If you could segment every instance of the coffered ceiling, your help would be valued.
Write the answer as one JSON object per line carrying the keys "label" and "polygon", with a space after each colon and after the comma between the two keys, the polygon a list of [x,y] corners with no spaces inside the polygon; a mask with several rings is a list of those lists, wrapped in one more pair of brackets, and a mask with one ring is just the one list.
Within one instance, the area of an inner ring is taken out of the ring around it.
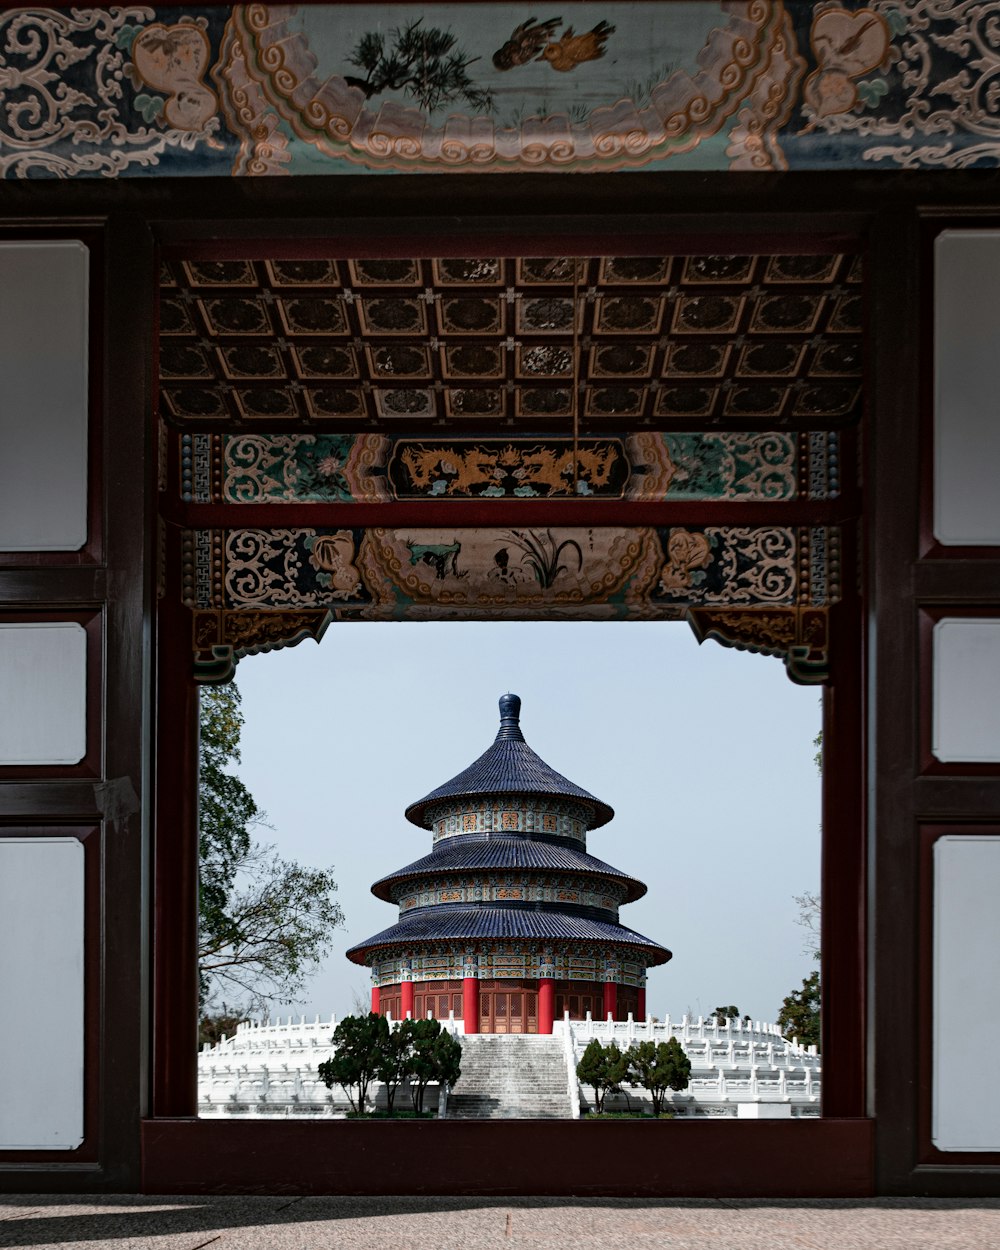
{"label": "coffered ceiling", "polygon": [[419,433],[572,433],[611,433],[640,428],[832,428],[852,422],[861,412],[863,273],[859,255],[814,254],[354,259],[168,259],[163,266],[159,314],[161,415],[185,429],[218,428],[221,424]]}

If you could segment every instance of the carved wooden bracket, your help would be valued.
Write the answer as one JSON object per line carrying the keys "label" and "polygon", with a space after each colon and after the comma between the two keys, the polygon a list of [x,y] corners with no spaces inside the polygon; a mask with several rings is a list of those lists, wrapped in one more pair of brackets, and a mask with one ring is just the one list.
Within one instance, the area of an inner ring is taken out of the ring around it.
{"label": "carved wooden bracket", "polygon": [[711,638],[725,646],[750,652],[776,656],[783,659],[790,679],[798,684],[820,684],[828,681],[830,667],[828,610],[824,608],[810,608],[725,610],[693,609],[688,610],[687,618],[699,643]]}
{"label": "carved wooden bracket", "polygon": [[192,613],[195,681],[205,684],[227,683],[234,675],[237,661],[244,656],[272,651],[295,645],[308,637],[319,642],[332,618],[331,613],[325,609],[292,611],[218,610],[198,610]]}

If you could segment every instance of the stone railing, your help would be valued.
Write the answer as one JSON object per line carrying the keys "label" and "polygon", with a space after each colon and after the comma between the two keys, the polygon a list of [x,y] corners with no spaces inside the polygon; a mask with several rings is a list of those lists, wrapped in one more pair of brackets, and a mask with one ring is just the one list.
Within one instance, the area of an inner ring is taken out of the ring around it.
{"label": "stone railing", "polygon": [[[199,1115],[207,1116],[273,1117],[290,1116],[343,1116],[349,1109],[349,1102],[340,1087],[328,1088],[318,1075],[318,1066],[336,1053],[332,1040],[338,1020],[335,1014],[326,1019],[322,1017],[240,1022],[234,1035],[222,1037],[217,1045],[203,1045],[198,1064]],[[368,1098],[375,1107],[385,1103],[385,1087],[376,1082]],[[434,1110],[440,1092],[436,1084],[429,1085],[425,1101],[429,1110]],[[442,1027],[453,1034],[461,1033],[461,1021],[442,1020]],[[400,1022],[388,1016],[390,1027],[398,1027]],[[407,1098],[405,1089],[397,1097]]]}
{"label": "stone railing", "polygon": [[[604,1042],[613,1040],[623,1049],[642,1040],[662,1041],[676,1036],[693,1063],[688,1089],[669,1097],[674,1113],[689,1115],[737,1115],[751,1112],[756,1104],[792,1115],[817,1115],[823,1069],[815,1047],[805,1048],[782,1037],[776,1024],[667,1016],[663,1021],[607,1020],[556,1021],[554,1031],[563,1038],[572,1115],[580,1114],[581,1092],[574,1070],[588,1042],[595,1037]],[[199,1058],[199,1109],[202,1116],[333,1116],[345,1114],[349,1105],[340,1088],[328,1089],[318,1076],[318,1066],[334,1054],[332,1039],[338,1017],[241,1022],[234,1035],[222,1038],[216,1046],[204,1046]],[[454,1035],[462,1035],[462,1021],[451,1017],[441,1025]],[[642,1103],[644,1090],[628,1088],[630,1101]],[[371,1100],[384,1102],[384,1089],[376,1086]],[[435,1086],[429,1091],[429,1108],[434,1108]]]}
{"label": "stone railing", "polygon": [[[675,1036],[692,1063],[689,1085],[683,1092],[668,1094],[669,1109],[682,1116],[719,1115],[743,1116],[753,1114],[812,1116],[819,1113],[822,1073],[821,1060],[814,1045],[807,1048],[782,1036],[778,1025],[763,1022],[721,1021],[713,1017],[693,1019],[685,1015],[678,1019],[635,1021],[630,1015],[626,1021],[594,1020],[570,1021],[566,1016],[555,1028],[571,1041],[572,1074],[588,1043],[595,1038],[606,1044],[613,1041],[622,1049],[645,1040],[660,1042]],[[648,1091],[628,1085],[623,1096],[608,1096],[607,1109],[648,1104]]]}
{"label": "stone railing", "polygon": [[[630,1044],[644,1040],[663,1041],[672,1036],[681,1041],[687,1052],[691,1053],[690,1043],[734,1043],[745,1047],[751,1039],[755,1046],[761,1043],[773,1045],[784,1052],[816,1057],[818,1053],[816,1046],[802,1047],[796,1038],[786,1040],[777,1024],[703,1017],[692,1018],[686,1014],[675,1020],[668,1013],[661,1022],[648,1015],[645,1020],[635,1020],[630,1012],[625,1021],[593,1019],[588,1012],[584,1020],[569,1022],[575,1037]],[[555,1023],[557,1029],[566,1027],[566,1020]]]}

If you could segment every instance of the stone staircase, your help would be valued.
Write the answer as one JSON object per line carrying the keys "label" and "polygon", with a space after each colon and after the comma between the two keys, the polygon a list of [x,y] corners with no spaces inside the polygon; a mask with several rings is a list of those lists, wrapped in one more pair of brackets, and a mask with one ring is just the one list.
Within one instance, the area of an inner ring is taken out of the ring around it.
{"label": "stone staircase", "polygon": [[475,1035],[462,1038],[461,1076],[447,1096],[447,1119],[571,1118],[565,1053],[562,1039],[556,1036],[513,1035]]}

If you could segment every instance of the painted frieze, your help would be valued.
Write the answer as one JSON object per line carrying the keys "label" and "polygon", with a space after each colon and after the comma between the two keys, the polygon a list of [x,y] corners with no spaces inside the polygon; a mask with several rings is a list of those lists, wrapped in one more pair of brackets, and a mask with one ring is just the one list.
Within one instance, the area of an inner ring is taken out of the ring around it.
{"label": "painted frieze", "polygon": [[623,886],[604,881],[597,887],[592,879],[554,879],[508,874],[503,877],[489,876],[476,879],[457,878],[443,883],[435,880],[408,881],[392,891],[392,901],[398,905],[402,914],[418,908],[439,905],[490,902],[545,902],[592,908],[605,912],[617,923],[618,908],[625,899],[627,891]]}
{"label": "painted frieze", "polygon": [[433,830],[433,841],[467,834],[526,833],[571,839],[585,845],[586,840],[588,809],[572,802],[547,799],[543,804],[523,797],[517,803],[479,802],[468,800],[447,803],[428,809],[427,818]]}
{"label": "painted frieze", "polygon": [[326,503],[472,499],[626,498],[647,501],[761,501],[834,498],[839,491],[837,432],[707,432],[636,434],[623,439],[592,440],[548,439],[415,440],[374,434],[180,434],[180,486],[182,501],[190,503]]}
{"label": "painted frieze", "polygon": [[577,3],[570,10],[547,11],[496,3],[263,5],[156,7],[5,8],[0,19],[0,175],[14,178],[179,175],[286,176],[373,171],[438,172],[664,169],[773,170],[808,168],[947,168],[996,166],[1000,154],[1000,130],[990,88],[1000,64],[995,31],[998,0],[752,0],[691,0],[685,4],[637,0],[633,3]]}
{"label": "painted frieze", "polygon": [[417,983],[440,980],[460,980],[466,977],[475,977],[481,980],[516,978],[536,981],[545,975],[561,982],[578,981],[603,983],[607,981],[638,987],[646,985],[646,970],[644,966],[601,949],[563,941],[557,950],[551,952],[510,943],[486,943],[471,957],[456,946],[433,948],[414,957],[408,957],[393,950],[379,950],[369,963],[373,985],[381,987],[399,984],[404,979]]}
{"label": "painted frieze", "polygon": [[[183,600],[192,611],[193,647],[199,680],[228,681],[239,657],[321,636],[331,621],[481,619],[690,620],[699,636],[783,657],[795,681],[824,681],[828,670],[828,607],[840,599],[840,534],[834,526],[759,526],[413,529],[335,529],[293,528],[186,531],[183,541]],[[448,823],[499,821],[532,823],[529,811],[476,812],[442,812],[437,838],[453,835]]]}
{"label": "painted frieze", "polygon": [[597,619],[680,619],[689,606],[825,606],[839,597],[828,549],[836,546],[836,531],[821,527],[771,526],[512,528],[323,530],[312,528],[238,529],[225,532],[191,531],[185,543],[187,604],[201,609],[327,609],[335,619],[474,619],[506,615],[521,620],[539,613]]}

